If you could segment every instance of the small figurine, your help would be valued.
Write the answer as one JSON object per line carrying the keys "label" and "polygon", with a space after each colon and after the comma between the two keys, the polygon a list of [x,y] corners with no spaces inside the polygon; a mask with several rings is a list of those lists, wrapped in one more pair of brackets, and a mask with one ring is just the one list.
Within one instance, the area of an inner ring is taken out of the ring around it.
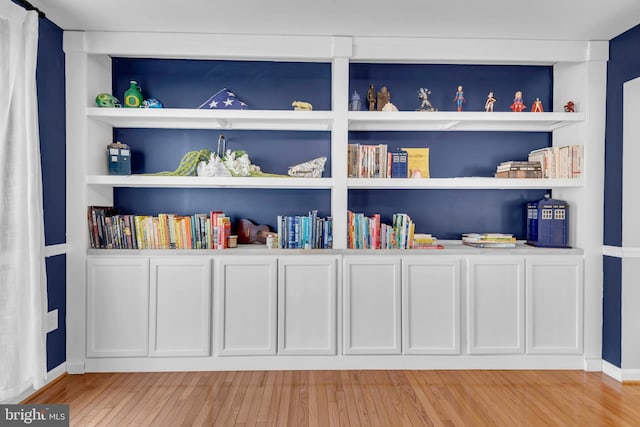
{"label": "small figurine", "polygon": [[125,91],[124,98],[124,106],[128,108],[139,108],[142,104],[144,100],[143,95],[142,97],[141,89],[138,85],[136,81],[130,81],[130,87]]}
{"label": "small figurine", "polygon": [[566,105],[564,105],[564,111],[567,112],[575,112],[575,105],[573,101],[568,101]]}
{"label": "small figurine", "polygon": [[494,96],[494,94],[491,90],[488,94],[487,99],[485,103],[485,111],[488,112],[493,112],[494,110],[494,104],[497,100]]}
{"label": "small figurine", "polygon": [[465,100],[464,96],[463,87],[459,84],[456,94],[454,98],[454,100],[456,103],[458,112],[462,111],[462,107]]}
{"label": "small figurine", "polygon": [[380,92],[378,92],[377,97],[377,109],[378,111],[382,111],[383,107],[388,103],[390,102],[390,93],[387,88],[386,86],[383,86]]}
{"label": "small figurine", "polygon": [[106,93],[102,93],[97,95],[95,100],[98,107],[102,107],[121,108],[122,106],[117,98],[110,94]]}
{"label": "small figurine", "polygon": [[520,112],[527,108],[526,107],[523,102],[522,93],[521,91],[516,91],[512,105],[510,107],[511,110],[515,112]]}
{"label": "small figurine", "polygon": [[418,98],[421,102],[420,109],[419,107],[418,111],[424,111],[431,112],[438,111],[437,109],[433,107],[428,98],[428,95],[432,93],[429,89],[425,88],[420,88],[418,91]]}
{"label": "small figurine", "polygon": [[531,112],[544,112],[542,103],[539,98],[536,98],[536,99],[532,105]]}
{"label": "small figurine", "polygon": [[349,110],[352,111],[360,111],[361,109],[361,100],[360,96],[357,91],[354,90],[354,92],[351,98],[351,101],[349,105]]}
{"label": "small figurine", "polygon": [[369,106],[369,111],[375,111],[376,107],[376,94],[375,89],[373,84],[371,84],[367,94],[367,99]]}
{"label": "small figurine", "polygon": [[302,101],[296,101],[292,102],[292,107],[296,110],[304,110],[311,111],[313,108],[312,104],[308,102]]}

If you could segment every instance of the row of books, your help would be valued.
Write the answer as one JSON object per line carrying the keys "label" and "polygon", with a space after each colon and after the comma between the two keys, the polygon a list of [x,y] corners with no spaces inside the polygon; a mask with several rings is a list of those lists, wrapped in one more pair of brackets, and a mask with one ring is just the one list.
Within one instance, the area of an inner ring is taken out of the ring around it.
{"label": "row of books", "polygon": [[353,249],[409,249],[413,247],[415,225],[411,219],[407,214],[397,213],[393,215],[392,221],[391,225],[381,223],[380,215],[375,213],[372,217],[367,217],[362,213],[355,213],[348,210],[348,248]]}
{"label": "row of books", "polygon": [[467,233],[462,235],[462,241],[464,245],[482,248],[516,248],[516,239],[512,234],[494,233]]}
{"label": "row of books", "polygon": [[557,178],[561,179],[576,178],[581,178],[583,171],[583,145],[571,145],[573,146],[549,147],[531,151],[528,156],[528,160],[534,162],[539,162],[541,165],[541,174],[543,178]]}
{"label": "row of books", "polygon": [[497,166],[495,176],[497,178],[542,178],[542,170],[541,163],[537,161],[506,161]]}
{"label": "row of books", "polygon": [[386,144],[372,145],[348,144],[348,159],[347,172],[349,178],[429,178],[429,148],[403,148],[396,151],[390,152]]}
{"label": "row of books", "polygon": [[323,218],[318,216],[317,210],[313,210],[306,216],[277,216],[278,248],[287,249],[328,249],[333,247],[333,219],[330,217]]}
{"label": "row of books", "polygon": [[91,248],[105,249],[228,249],[227,237],[231,234],[231,220],[224,213],[217,211],[196,214],[189,216],[180,216],[173,214],[162,213],[157,216],[131,215],[121,215],[114,207],[88,206],[88,219],[90,242]]}

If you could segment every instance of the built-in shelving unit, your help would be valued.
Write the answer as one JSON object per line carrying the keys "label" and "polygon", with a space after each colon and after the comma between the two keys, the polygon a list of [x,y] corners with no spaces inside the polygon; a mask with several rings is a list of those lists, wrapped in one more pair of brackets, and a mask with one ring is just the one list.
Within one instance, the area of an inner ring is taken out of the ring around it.
{"label": "built-in shelving unit", "polygon": [[[70,372],[124,370],[346,368],[530,368],[599,369],[601,342],[601,260],[604,116],[607,43],[586,42],[455,40],[408,38],[245,36],[183,34],[65,32],[67,127],[67,365]],[[278,190],[330,195],[330,210],[334,225],[334,250],[161,251],[89,250],[86,220],[87,205],[111,206],[118,188],[179,189],[174,194],[197,188]],[[529,190],[550,190],[554,197],[570,202],[570,249],[555,250],[527,247],[511,252],[458,249],[435,251],[353,251],[347,249],[347,213],[350,196],[387,190],[411,190],[414,195],[445,193],[431,190]],[[329,111],[242,110],[222,111],[173,108],[154,109],[98,108],[92,103],[97,93],[112,92],[112,58],[169,58],[206,60],[322,62],[331,66]],[[584,145],[584,167],[581,179],[501,179],[469,176],[422,179],[356,179],[347,177],[347,148],[353,135],[384,132],[463,132],[472,145],[474,132],[548,133],[551,146]],[[328,178],[252,177],[207,178],[142,175],[108,176],[104,149],[118,128],[195,130],[313,132],[330,139]],[[553,105],[545,105],[545,113],[485,112],[481,111],[393,112],[348,111],[351,63],[544,65],[553,70]],[[432,312],[422,308],[443,309],[442,331],[436,319],[417,321]],[[188,304],[179,307],[180,297],[188,294],[188,301],[201,303],[196,314]],[[246,312],[261,320],[255,329],[245,325]],[[567,100],[575,101],[577,113],[562,112]],[[115,325],[109,316],[118,310],[126,311]]]}

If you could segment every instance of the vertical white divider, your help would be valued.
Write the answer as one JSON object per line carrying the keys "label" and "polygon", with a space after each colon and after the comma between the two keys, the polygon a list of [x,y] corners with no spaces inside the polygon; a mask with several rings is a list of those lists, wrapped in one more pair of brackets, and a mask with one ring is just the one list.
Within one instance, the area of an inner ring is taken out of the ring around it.
{"label": "vertical white divider", "polygon": [[347,211],[348,203],[347,170],[348,122],[349,76],[349,60],[352,55],[352,39],[348,37],[334,37],[332,48],[332,100],[333,122],[331,133],[331,159],[332,169],[331,173],[333,184],[331,191],[331,209],[333,220],[333,247],[337,249],[345,249],[347,241]]}

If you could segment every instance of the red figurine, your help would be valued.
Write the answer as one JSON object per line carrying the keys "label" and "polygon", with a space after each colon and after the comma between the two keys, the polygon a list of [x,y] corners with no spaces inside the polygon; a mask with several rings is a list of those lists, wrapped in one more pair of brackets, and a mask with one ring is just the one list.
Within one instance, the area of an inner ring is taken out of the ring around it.
{"label": "red figurine", "polygon": [[510,106],[511,110],[515,112],[520,112],[527,108],[526,107],[523,102],[522,97],[522,92],[520,91],[516,91],[512,105]]}
{"label": "red figurine", "polygon": [[540,98],[536,98],[536,99],[532,105],[531,111],[534,112],[544,112],[542,102],[538,99]]}
{"label": "red figurine", "polygon": [[564,107],[564,111],[567,112],[575,112],[575,105],[573,101],[568,101],[566,105]]}

